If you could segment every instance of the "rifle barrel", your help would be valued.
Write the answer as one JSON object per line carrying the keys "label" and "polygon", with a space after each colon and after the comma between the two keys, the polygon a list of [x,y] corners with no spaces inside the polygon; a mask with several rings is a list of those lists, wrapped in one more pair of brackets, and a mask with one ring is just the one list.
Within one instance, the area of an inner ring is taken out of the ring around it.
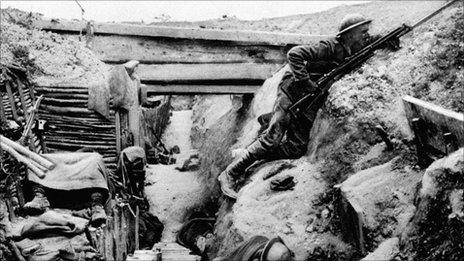
{"label": "rifle barrel", "polygon": [[451,0],[438,9],[432,13],[428,15],[420,20],[415,24],[412,26],[411,27],[412,29],[417,27],[419,26],[430,19],[437,14],[451,5],[458,1],[459,0]]}
{"label": "rifle barrel", "polygon": [[289,109],[292,113],[300,111],[301,107],[310,108],[329,91],[330,86],[326,85],[331,81],[336,81],[344,75],[350,72],[355,68],[367,60],[373,55],[374,51],[380,48],[386,42],[392,39],[400,37],[411,31],[416,27],[427,21],[434,16],[446,8],[458,1],[459,0],[451,0],[432,13],[423,18],[412,26],[409,26],[405,24],[395,29],[389,33],[365,47],[349,57],[336,68],[321,77],[316,83],[322,89],[321,93],[314,97],[314,94],[309,94],[294,103]]}

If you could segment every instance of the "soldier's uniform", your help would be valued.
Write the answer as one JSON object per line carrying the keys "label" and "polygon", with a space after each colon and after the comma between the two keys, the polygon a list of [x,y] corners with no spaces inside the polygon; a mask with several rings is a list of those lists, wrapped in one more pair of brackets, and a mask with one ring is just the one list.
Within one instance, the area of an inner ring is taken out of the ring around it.
{"label": "soldier's uniform", "polygon": [[[291,105],[308,93],[319,91],[308,85],[308,79],[316,81],[324,74],[329,72],[350,55],[349,50],[341,43],[336,38],[322,41],[315,45],[301,46],[294,47],[289,51],[287,56],[289,64],[291,70],[285,73],[280,83],[276,102],[273,109],[273,113],[269,123],[269,127],[265,131],[257,140],[248,147],[245,155],[229,165],[226,171],[232,178],[237,179],[241,176],[247,167],[257,160],[265,159],[268,160],[274,160],[284,158],[298,158],[305,154],[309,140],[309,135],[317,110],[309,114],[314,116],[310,119],[299,117],[296,118],[290,114],[288,110]],[[324,102],[322,100],[315,108],[320,108]]]}
{"label": "soldier's uniform", "polygon": [[[314,106],[315,110],[306,112],[305,115],[311,117],[295,116],[290,114],[289,107],[307,94],[320,92],[320,88],[325,86],[314,86],[314,82],[318,80],[322,75],[329,72],[351,55],[350,49],[336,38],[332,38],[313,45],[295,46],[287,54],[290,70],[285,73],[280,83],[277,98],[268,127],[260,137],[247,148],[245,153],[228,166],[226,170],[218,177],[223,193],[232,198],[236,196],[231,188],[230,184],[243,177],[245,170],[256,161],[261,159],[272,160],[287,158],[299,158],[306,153],[309,140],[309,134],[318,109],[323,105],[325,98]],[[343,21],[339,34],[359,25],[371,22],[358,15]]]}

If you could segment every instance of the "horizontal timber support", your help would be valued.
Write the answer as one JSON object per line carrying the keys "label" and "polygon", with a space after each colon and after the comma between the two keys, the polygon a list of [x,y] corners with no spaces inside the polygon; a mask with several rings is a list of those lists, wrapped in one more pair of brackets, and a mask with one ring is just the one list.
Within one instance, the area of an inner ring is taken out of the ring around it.
{"label": "horizontal timber support", "polygon": [[263,81],[268,78],[282,66],[281,64],[268,64],[246,63],[235,63],[233,64],[175,64],[153,65],[140,64],[136,69],[136,72],[142,81],[172,82],[203,81],[220,81],[235,80],[246,81],[261,80]]}
{"label": "horizontal timber support", "polygon": [[419,146],[418,150],[425,150],[421,152],[428,154],[436,152],[440,152],[445,155],[464,146],[464,114],[445,109],[441,107],[409,96],[404,96],[403,101],[406,116],[411,127],[414,132],[417,144]]}
{"label": "horizontal timber support", "polygon": [[[95,34],[137,36],[173,38],[178,39],[197,39],[221,41],[244,42],[252,42],[271,45],[278,45],[283,46],[289,44],[303,44],[320,40],[326,37],[321,35],[312,35],[288,33],[280,33],[260,31],[226,30],[218,30],[195,28],[185,28],[141,25],[109,23],[95,23],[93,26]],[[87,24],[82,21],[54,20],[40,20],[34,21],[33,25],[41,29],[58,32],[73,32],[77,34],[84,30]]]}
{"label": "horizontal timber support", "polygon": [[174,85],[150,85],[142,84],[141,87],[141,96],[142,104],[145,98],[151,95],[176,94],[189,94],[193,95],[200,94],[247,94],[254,93],[262,86],[258,85],[182,85],[178,84]]}
{"label": "horizontal timber support", "polygon": [[[116,64],[120,64],[132,60],[137,60],[143,64],[195,63],[243,63],[248,62],[271,63],[284,63],[286,60],[286,53],[289,47],[246,44],[238,44],[230,42],[161,38],[157,39],[135,36],[98,35],[93,38],[92,49],[96,56],[105,63]],[[77,35],[66,35],[77,40]]]}

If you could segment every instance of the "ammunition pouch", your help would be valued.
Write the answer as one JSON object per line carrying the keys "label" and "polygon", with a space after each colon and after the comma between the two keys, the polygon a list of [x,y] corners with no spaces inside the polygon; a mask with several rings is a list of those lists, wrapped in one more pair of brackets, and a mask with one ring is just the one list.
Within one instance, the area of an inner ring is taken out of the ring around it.
{"label": "ammunition pouch", "polygon": [[311,88],[306,81],[295,81],[294,77],[289,73],[285,74],[282,80],[279,85],[279,88],[288,96],[292,103],[296,102],[307,95],[312,93],[316,94],[317,91]]}
{"label": "ammunition pouch", "polygon": [[[285,74],[282,80],[279,85],[279,87],[284,94],[289,98],[292,103],[295,103],[307,95],[312,94],[316,97],[319,93],[318,90],[311,90],[306,81],[295,81],[292,74]],[[311,125],[314,120],[317,112],[318,111],[309,108],[308,109],[296,111],[290,111],[291,115],[295,118],[299,120],[310,121]]]}

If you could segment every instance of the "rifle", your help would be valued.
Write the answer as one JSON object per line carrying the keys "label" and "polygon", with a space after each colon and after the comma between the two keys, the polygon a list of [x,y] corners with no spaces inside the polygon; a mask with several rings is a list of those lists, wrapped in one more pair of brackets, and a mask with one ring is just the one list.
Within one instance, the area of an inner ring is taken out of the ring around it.
{"label": "rifle", "polygon": [[356,53],[348,58],[334,69],[328,73],[323,75],[316,83],[320,88],[320,93],[311,93],[306,95],[302,98],[294,103],[289,109],[290,113],[294,116],[302,115],[304,118],[311,119],[315,116],[310,114],[313,113],[319,109],[314,106],[318,104],[326,97],[331,86],[330,82],[338,80],[345,75],[351,72],[366,61],[373,56],[375,51],[382,48],[388,42],[399,38],[431,18],[458,0],[452,0],[447,3],[432,13],[428,15],[412,26],[409,26],[405,24],[397,28],[370,44],[366,46]]}

